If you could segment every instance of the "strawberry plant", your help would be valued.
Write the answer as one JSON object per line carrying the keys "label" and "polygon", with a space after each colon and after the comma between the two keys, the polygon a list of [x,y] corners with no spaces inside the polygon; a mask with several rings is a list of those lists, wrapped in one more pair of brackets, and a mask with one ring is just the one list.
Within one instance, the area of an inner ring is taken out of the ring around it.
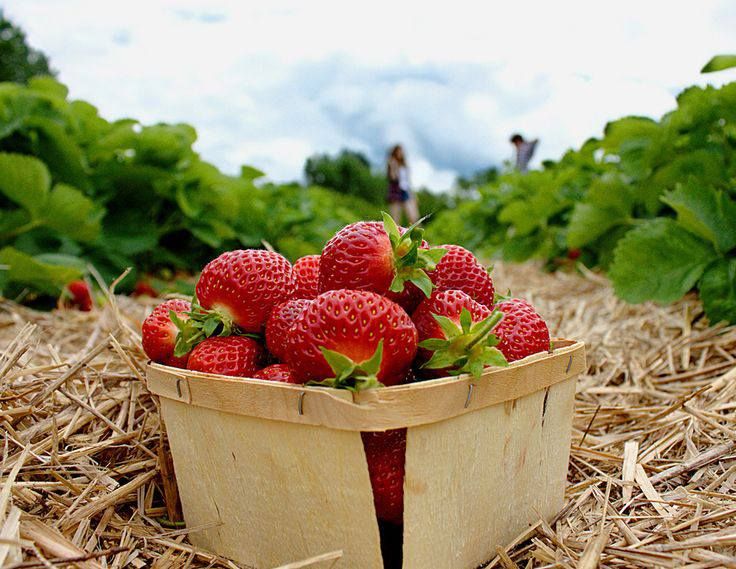
{"label": "strawberry plant", "polygon": [[[607,124],[602,138],[588,140],[580,149],[567,152],[558,162],[546,161],[541,169],[525,175],[509,171],[478,190],[476,198],[460,203],[457,209],[440,213],[429,228],[429,238],[454,241],[485,254],[516,262],[536,258],[544,260],[548,269],[578,263],[608,271],[618,295],[629,302],[673,302],[692,289],[699,290],[709,320],[736,323],[736,262],[734,258],[736,179],[736,82],[719,87],[690,87],[677,96],[677,107],[659,120],[630,116]],[[734,66],[733,56],[717,56],[703,71],[716,71]]]}
{"label": "strawberry plant", "polygon": [[69,99],[66,87],[49,77],[35,77],[26,85],[0,82],[0,265],[0,290],[11,298],[23,294],[58,296],[66,284],[81,277],[92,264],[108,283],[130,267],[134,270],[118,290],[133,290],[140,273],[155,274],[159,271],[193,273],[221,250],[242,247],[262,247],[265,240],[291,259],[319,252],[325,241],[339,228],[359,218],[376,218],[380,211],[363,200],[321,188],[259,183],[264,173],[245,165],[239,175],[227,175],[200,158],[193,148],[197,132],[187,124],[143,125],[132,119],[109,121],[100,116],[94,105]]}

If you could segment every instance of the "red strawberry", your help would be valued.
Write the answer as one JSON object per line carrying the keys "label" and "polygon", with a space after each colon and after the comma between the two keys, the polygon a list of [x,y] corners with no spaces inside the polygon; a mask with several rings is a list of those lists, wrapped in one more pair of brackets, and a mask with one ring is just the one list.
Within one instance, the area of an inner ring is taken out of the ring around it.
{"label": "red strawberry", "polygon": [[262,346],[251,338],[240,336],[228,336],[226,337],[212,337],[204,340],[191,351],[187,364],[187,369],[195,371],[224,375],[242,377],[250,377],[259,369],[264,353]]}
{"label": "red strawberry", "polygon": [[423,242],[422,238],[423,230],[415,226],[402,232],[388,215],[384,213],[384,222],[358,222],[347,226],[341,230],[326,244],[320,259],[319,292],[342,289],[371,291],[383,295],[403,292],[406,283],[412,283],[419,287],[427,297],[431,294],[432,284],[425,271],[432,270],[444,251],[437,249],[422,248]]}
{"label": "red strawberry", "polygon": [[288,366],[284,364],[274,364],[260,370],[252,375],[253,378],[293,384],[297,382]]}
{"label": "red strawberry", "polygon": [[437,264],[436,269],[428,274],[438,290],[460,290],[466,293],[474,300],[490,308],[494,305],[494,287],[492,279],[487,270],[469,250],[456,245],[441,245],[447,252]]}
{"label": "red strawberry", "polygon": [[284,360],[287,349],[287,335],[298,317],[302,312],[312,301],[305,299],[298,299],[285,302],[278,305],[273,309],[267,321],[265,330],[266,344],[269,350],[274,356],[280,360]]}
{"label": "red strawberry", "polygon": [[506,362],[501,353],[494,347],[499,341],[491,331],[501,318],[501,314],[492,311],[463,292],[458,290],[435,291],[430,298],[423,301],[414,313],[412,318],[417,329],[420,343],[419,359],[428,375],[441,377],[449,374],[470,373],[476,376],[482,375],[484,367],[489,365],[504,366]]}
{"label": "red strawberry", "polygon": [[67,284],[62,294],[61,305],[68,308],[76,308],[81,311],[92,311],[93,302],[89,285],[83,280],[76,280]]}
{"label": "red strawberry", "polygon": [[148,280],[139,280],[136,284],[133,291],[132,296],[138,297],[139,296],[148,296],[154,298],[158,296],[158,293]]}
{"label": "red strawberry", "polygon": [[493,331],[499,339],[498,349],[504,354],[509,362],[516,361],[533,354],[550,350],[550,337],[547,325],[531,304],[522,299],[512,298],[498,303],[495,308],[503,313],[503,318]]}
{"label": "red strawberry", "polygon": [[278,303],[288,299],[293,294],[295,282],[292,267],[284,257],[277,253],[263,250],[248,249],[225,252],[204,267],[196,287],[196,296],[202,308],[215,311],[225,320],[238,325],[243,331],[257,333],[261,331],[272,308]]}
{"label": "red strawberry", "polygon": [[568,259],[572,260],[576,260],[580,257],[581,253],[581,249],[569,249],[567,253],[567,255]]}
{"label": "red strawberry", "polygon": [[339,290],[322,293],[306,307],[289,334],[289,344],[285,359],[294,374],[301,383],[311,380],[326,380],[323,384],[354,389],[362,389],[376,386],[378,382],[389,385],[400,383],[405,377],[415,355],[417,346],[417,332],[409,316],[400,306],[380,295],[366,291]]}
{"label": "red strawberry", "polygon": [[320,259],[320,255],[310,255],[301,258],[296,261],[293,266],[296,282],[296,286],[294,298],[314,299],[318,294],[319,277]]}
{"label": "red strawberry", "polygon": [[174,354],[178,329],[170,317],[171,310],[184,321],[187,317],[186,313],[192,309],[189,301],[178,299],[172,299],[159,304],[144,321],[142,327],[142,343],[144,351],[151,360],[175,367],[185,368],[187,361],[187,354],[176,358]]}
{"label": "red strawberry", "polygon": [[376,513],[378,518],[392,523],[401,524],[403,517],[403,488],[405,469],[406,435],[406,428],[380,432],[361,432],[373,494]]}

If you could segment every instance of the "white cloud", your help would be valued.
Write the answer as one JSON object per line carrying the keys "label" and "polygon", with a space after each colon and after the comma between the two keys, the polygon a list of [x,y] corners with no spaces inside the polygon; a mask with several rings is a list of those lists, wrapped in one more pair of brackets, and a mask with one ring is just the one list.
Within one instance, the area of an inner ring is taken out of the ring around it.
{"label": "white cloud", "polygon": [[195,125],[200,135],[197,147],[205,158],[232,172],[242,163],[252,163],[280,181],[300,178],[303,161],[309,154],[349,147],[364,151],[375,161],[382,161],[387,146],[399,140],[408,147],[415,184],[446,188],[456,173],[484,167],[511,157],[508,135],[515,130],[541,139],[537,160],[551,158],[601,132],[605,122],[627,114],[659,116],[674,106],[674,94],[687,84],[734,80],[736,71],[704,78],[697,70],[714,53],[732,51],[736,12],[732,0],[700,0],[695,10],[691,1],[626,0],[605,4],[575,0],[529,3],[457,1],[434,6],[426,2],[375,1],[370,3],[273,0],[269,2],[136,0],[121,4],[83,0],[5,0],[5,12],[27,30],[31,43],[47,52],[74,96],[92,101],[109,118],[132,116],[145,121],[186,121]]}

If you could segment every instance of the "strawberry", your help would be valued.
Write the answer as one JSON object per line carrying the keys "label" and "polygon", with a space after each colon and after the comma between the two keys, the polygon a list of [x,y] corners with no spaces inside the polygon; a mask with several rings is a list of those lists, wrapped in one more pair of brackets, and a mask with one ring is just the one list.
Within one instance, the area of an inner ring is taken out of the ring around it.
{"label": "strawberry", "polygon": [[356,390],[400,383],[405,377],[415,356],[417,347],[417,332],[408,314],[397,304],[375,293],[367,291],[338,290],[322,293],[306,307],[289,333],[288,350],[285,355],[286,362],[301,383],[312,380],[323,380],[321,384]]}
{"label": "strawberry", "polygon": [[435,270],[429,273],[430,278],[438,290],[460,290],[466,293],[474,300],[490,308],[494,306],[494,287],[492,279],[487,270],[470,251],[457,245],[441,245],[440,248],[445,249],[446,253],[437,264]]}
{"label": "strawberry", "polygon": [[143,296],[148,296],[154,298],[158,296],[158,292],[156,290],[149,281],[141,279],[136,284],[133,291],[132,296],[136,297]]}
{"label": "strawberry", "polygon": [[284,364],[273,364],[258,371],[252,375],[253,378],[293,384],[297,382],[288,366]]}
{"label": "strawberry", "polygon": [[267,321],[265,331],[266,344],[270,353],[280,360],[284,360],[287,349],[286,341],[288,333],[301,313],[313,301],[305,299],[295,299],[277,305],[272,311]]}
{"label": "strawberry", "polygon": [[93,302],[90,288],[86,281],[82,280],[76,280],[67,284],[61,295],[60,305],[69,308],[76,308],[81,311],[91,311],[93,306]]}
{"label": "strawberry", "polygon": [[348,225],[337,233],[324,247],[320,260],[319,291],[345,289],[370,291],[383,295],[390,293],[402,293],[407,283],[413,283],[427,296],[431,295],[432,283],[426,272],[432,270],[445,251],[438,249],[423,248],[423,230],[415,225],[402,232],[389,215],[384,213],[384,222],[359,222]]}
{"label": "strawberry", "polygon": [[294,274],[290,264],[282,255],[270,251],[249,249],[225,252],[204,267],[196,287],[196,296],[202,308],[214,312],[222,321],[226,328],[235,323],[242,331],[256,333],[261,331],[272,308],[278,303],[288,299],[292,296],[295,284]]}
{"label": "strawberry", "polygon": [[418,332],[420,350],[419,358],[426,375],[439,377],[451,374],[470,373],[477,377],[482,375],[485,365],[503,366],[508,365],[500,351],[494,347],[499,343],[497,337],[491,332],[498,323],[502,315],[473,300],[470,296],[459,290],[448,291],[435,291],[430,298],[423,301],[414,313],[412,317]]}
{"label": "strawberry", "polygon": [[406,436],[407,430],[403,428],[381,432],[362,432],[361,435],[365,451],[377,517],[382,520],[401,525],[403,517],[403,488],[405,469]]}
{"label": "strawberry", "polygon": [[503,318],[494,331],[499,339],[498,349],[504,354],[510,363],[536,353],[550,350],[550,336],[548,328],[545,322],[530,303],[522,299],[512,298],[497,303],[495,308],[503,314]]}
{"label": "strawberry", "polygon": [[318,294],[319,277],[320,259],[320,255],[310,255],[300,258],[295,262],[293,267],[296,283],[294,298],[314,299]]}
{"label": "strawberry", "polygon": [[264,355],[264,351],[261,345],[253,339],[241,336],[228,336],[206,338],[191,351],[187,364],[187,369],[201,372],[240,377],[250,377],[258,370]]}
{"label": "strawberry", "polygon": [[172,312],[182,321],[187,318],[186,314],[192,309],[189,301],[178,299],[172,299],[159,304],[144,321],[142,327],[142,343],[144,351],[151,360],[175,367],[185,368],[187,361],[187,355],[175,356],[175,347],[178,329],[170,316]]}

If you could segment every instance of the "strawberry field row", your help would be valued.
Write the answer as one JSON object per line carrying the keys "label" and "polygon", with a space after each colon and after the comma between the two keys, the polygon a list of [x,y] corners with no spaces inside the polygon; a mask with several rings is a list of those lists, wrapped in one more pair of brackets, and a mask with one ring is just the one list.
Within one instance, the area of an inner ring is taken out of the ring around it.
{"label": "strawberry field row", "polygon": [[677,108],[657,121],[648,118],[628,117],[609,123],[602,138],[588,140],[581,148],[567,152],[559,161],[544,162],[543,169],[526,174],[506,173],[493,183],[479,188],[476,198],[462,203],[454,210],[441,213],[430,227],[429,237],[440,242],[458,242],[483,253],[513,261],[540,258],[552,269],[578,262],[607,271],[619,296],[630,302],[655,301],[665,303],[675,301],[694,288],[698,288],[707,314],[713,323],[723,320],[736,323],[736,82],[718,88],[689,87],[677,97]]}
{"label": "strawberry field row", "polygon": [[220,250],[263,245],[264,240],[292,259],[319,251],[328,237],[351,220],[378,216],[378,209],[360,199],[318,187],[306,188],[291,185],[253,184],[263,173],[244,166],[239,176],[227,175],[200,158],[193,148],[197,132],[187,124],[143,126],[132,118],[107,122],[89,102],[69,100],[66,87],[49,77],[37,77],[27,85],[0,83],[0,265],[0,290],[11,298],[23,293],[57,296],[63,286],[93,265],[108,283],[130,266],[134,273],[120,284],[122,291],[134,287],[136,272],[148,272],[162,267],[192,273]]}

